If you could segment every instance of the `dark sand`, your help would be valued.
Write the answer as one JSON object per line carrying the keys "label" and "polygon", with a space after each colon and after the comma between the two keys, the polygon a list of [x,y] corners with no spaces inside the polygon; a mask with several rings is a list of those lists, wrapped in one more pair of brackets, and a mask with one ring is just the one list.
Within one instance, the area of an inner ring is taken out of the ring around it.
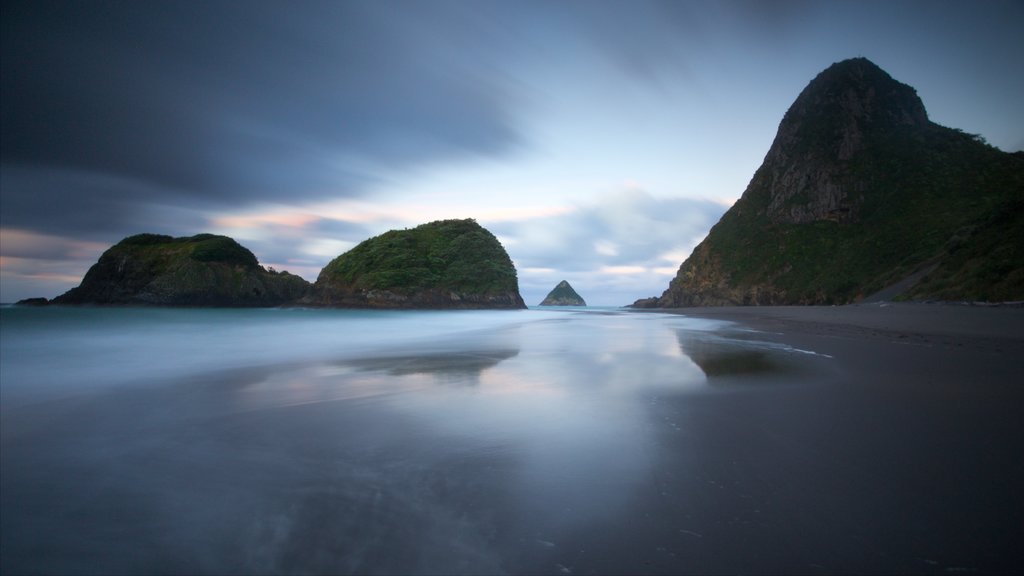
{"label": "dark sand", "polygon": [[[841,307],[750,307],[685,309],[673,311],[692,317],[728,320],[759,332],[756,337],[831,356],[828,362],[813,361],[812,387],[765,387],[762,394],[749,389],[758,378],[725,376],[716,381],[737,393],[689,400],[679,408],[706,439],[700,461],[709,482],[723,485],[719,496],[691,504],[705,527],[700,539],[705,546],[692,569],[699,572],[942,573],[1017,573],[1024,562],[1024,308],[884,303]],[[790,382],[794,376],[764,374],[760,381]]]}

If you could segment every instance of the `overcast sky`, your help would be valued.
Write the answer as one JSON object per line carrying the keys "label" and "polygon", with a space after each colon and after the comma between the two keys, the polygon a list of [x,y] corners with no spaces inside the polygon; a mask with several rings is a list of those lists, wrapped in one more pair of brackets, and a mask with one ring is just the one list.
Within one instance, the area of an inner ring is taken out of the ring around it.
{"label": "overcast sky", "polygon": [[564,278],[592,305],[619,305],[662,292],[684,258],[742,192],[767,151],[785,110],[814,75],[837,61],[862,55],[919,92],[933,121],[980,135],[1005,151],[1024,149],[1024,2],[797,2],[586,2],[385,1],[363,2],[32,2],[2,4],[2,163],[0,175],[0,302],[59,294],[74,286],[103,250],[127,235],[148,231],[180,236],[209,232],[231,235],[254,252],[263,264],[314,280],[322,265],[368,236],[444,218],[475,218],[498,236],[518,268],[521,292],[534,305]]}

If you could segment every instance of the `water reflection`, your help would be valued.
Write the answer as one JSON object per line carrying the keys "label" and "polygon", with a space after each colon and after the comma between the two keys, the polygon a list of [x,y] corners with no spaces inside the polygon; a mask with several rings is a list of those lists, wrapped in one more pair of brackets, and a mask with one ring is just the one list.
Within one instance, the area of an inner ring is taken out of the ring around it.
{"label": "water reflection", "polygon": [[680,329],[676,331],[676,342],[681,353],[694,363],[709,381],[730,377],[755,378],[761,376],[784,375],[788,377],[801,373],[805,375],[821,366],[809,359],[829,360],[831,356],[810,350],[801,349],[764,339],[765,335],[755,331],[738,329],[734,326],[725,324],[711,330]]}
{"label": "water reflection", "polygon": [[[686,430],[683,419],[651,416],[659,398],[706,389],[704,375],[676,338],[682,318],[611,314],[546,313],[479,330],[472,322],[493,318],[485,314],[463,316],[452,334],[368,349],[337,345],[359,354],[263,366],[259,361],[265,340],[248,352],[253,365],[155,385],[123,386],[72,399],[37,404],[4,420],[3,471],[4,572],[226,572],[433,573],[562,572],[587,564],[579,536],[600,526],[608,537],[635,519],[631,503],[649,488],[651,468],[669,439]],[[149,353],[141,340],[129,355]],[[322,334],[339,333],[332,323]]]}
{"label": "water reflection", "polygon": [[709,379],[727,376],[769,374],[787,371],[790,367],[781,351],[755,342],[747,342],[710,335],[695,334],[687,331],[679,331],[677,335],[679,347],[683,353],[697,365]]}
{"label": "water reflection", "polygon": [[371,358],[363,358],[344,361],[338,365],[348,366],[360,371],[381,371],[394,376],[401,376],[413,374],[434,374],[440,379],[455,380],[460,382],[477,383],[481,372],[519,354],[519,349],[502,349],[500,350],[485,350],[473,352],[452,352],[420,355],[400,356],[390,356]]}

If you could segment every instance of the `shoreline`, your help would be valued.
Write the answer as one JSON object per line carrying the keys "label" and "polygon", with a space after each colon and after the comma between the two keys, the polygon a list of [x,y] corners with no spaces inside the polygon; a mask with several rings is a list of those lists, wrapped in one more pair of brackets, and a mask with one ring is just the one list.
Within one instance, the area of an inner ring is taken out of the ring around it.
{"label": "shoreline", "polygon": [[1024,348],[1024,307],[1014,305],[986,306],[963,305],[947,303],[895,303],[886,302],[837,306],[752,306],[706,307],[635,310],[641,312],[659,312],[690,317],[730,321],[761,332],[778,333],[787,338],[827,337],[853,339],[861,338],[890,340],[901,343],[970,342],[998,340],[1009,346]]}

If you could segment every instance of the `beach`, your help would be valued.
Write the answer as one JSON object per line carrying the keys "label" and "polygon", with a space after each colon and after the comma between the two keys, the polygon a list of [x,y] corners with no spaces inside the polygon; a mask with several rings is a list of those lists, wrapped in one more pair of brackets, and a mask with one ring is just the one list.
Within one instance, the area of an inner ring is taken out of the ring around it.
{"label": "beach", "polygon": [[[757,331],[758,337],[829,355],[829,365],[813,377],[820,387],[779,389],[742,403],[722,402],[702,415],[712,421],[716,414],[745,421],[743,428],[719,425],[722,433],[740,428],[747,436],[738,442],[753,443],[744,462],[748,470],[736,477],[771,479],[776,493],[792,506],[779,530],[811,557],[813,551],[832,550],[834,563],[823,558],[805,567],[776,565],[780,572],[908,573],[913,572],[1016,572],[1021,557],[1024,469],[1018,454],[1024,453],[1024,428],[1021,411],[1024,406],[1024,310],[1018,307],[878,303],[869,305],[834,307],[763,307],[691,309],[677,311],[692,317],[726,319]],[[730,569],[758,571],[752,566],[731,565]]]}
{"label": "beach", "polygon": [[291,310],[228,311],[100,309],[0,310],[2,573],[346,573],[365,574],[994,573],[1018,570],[1024,511],[1024,388],[1024,308],[880,303],[845,307],[685,309],[668,313],[601,309],[399,313]]}

